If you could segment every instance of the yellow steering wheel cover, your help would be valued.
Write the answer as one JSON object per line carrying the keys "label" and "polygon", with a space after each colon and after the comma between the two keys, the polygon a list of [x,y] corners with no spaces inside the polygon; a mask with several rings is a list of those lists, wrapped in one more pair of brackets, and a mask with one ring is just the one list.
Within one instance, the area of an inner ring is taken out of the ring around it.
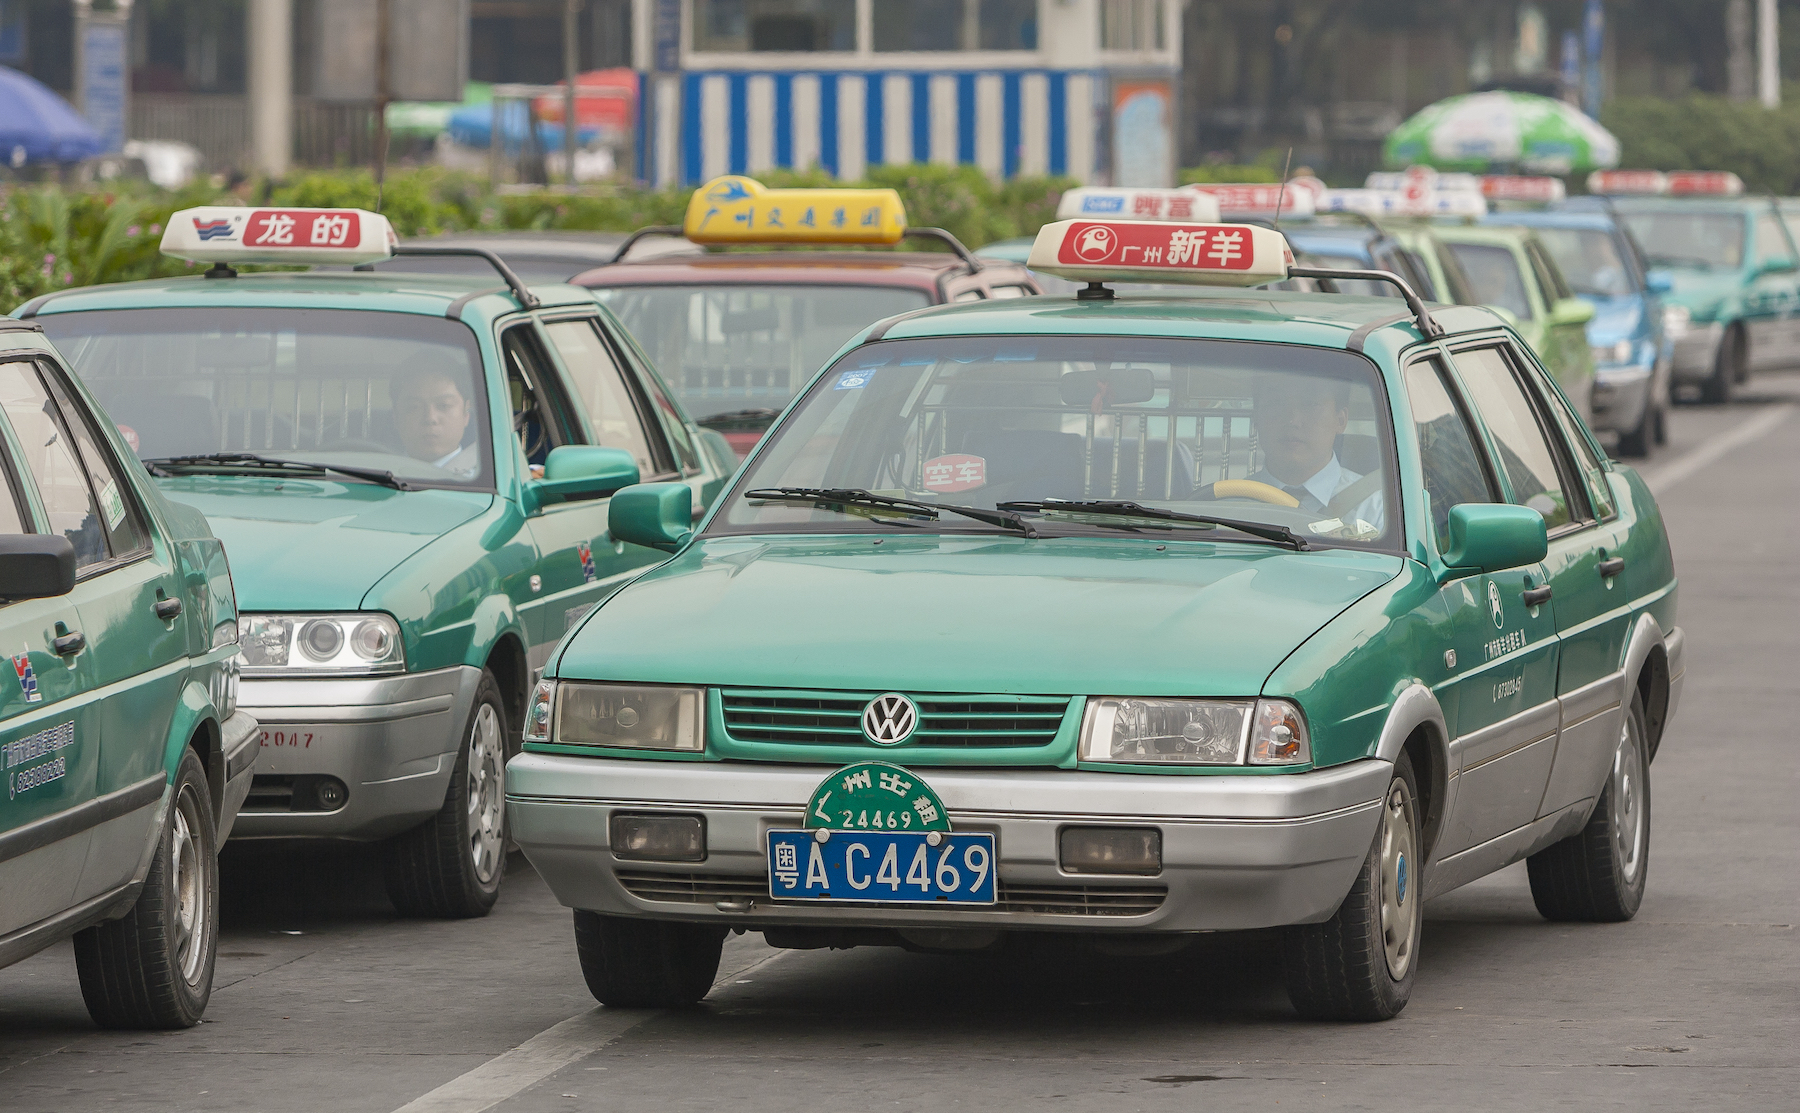
{"label": "yellow steering wheel cover", "polygon": [[1297,508],[1300,504],[1296,498],[1275,486],[1257,481],[1238,479],[1217,481],[1212,485],[1215,499],[1234,498],[1248,498],[1276,505]]}

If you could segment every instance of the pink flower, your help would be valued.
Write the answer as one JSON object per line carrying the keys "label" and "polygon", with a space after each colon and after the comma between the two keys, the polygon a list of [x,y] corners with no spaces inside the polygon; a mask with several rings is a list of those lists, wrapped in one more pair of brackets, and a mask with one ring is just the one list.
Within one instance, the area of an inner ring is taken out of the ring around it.
{"label": "pink flower", "polygon": [[134,237],[140,234],[141,228],[137,225],[133,225],[127,228],[127,234]]}
{"label": "pink flower", "polygon": [[149,230],[151,235],[155,235],[161,232],[161,224],[152,224]]}
{"label": "pink flower", "polygon": [[47,253],[44,257],[43,262],[47,266],[55,261],[55,255]]}

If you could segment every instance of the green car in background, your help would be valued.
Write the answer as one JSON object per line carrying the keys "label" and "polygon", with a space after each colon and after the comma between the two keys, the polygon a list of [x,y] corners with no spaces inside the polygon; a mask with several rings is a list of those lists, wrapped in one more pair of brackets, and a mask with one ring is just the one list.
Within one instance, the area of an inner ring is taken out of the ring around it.
{"label": "green car in background", "polygon": [[1475,302],[1500,311],[1532,348],[1585,421],[1591,421],[1595,363],[1585,330],[1595,311],[1591,304],[1575,296],[1551,257],[1533,232],[1523,228],[1506,226],[1442,225],[1433,229],[1461,265]]}
{"label": "green car in background", "polygon": [[104,1027],[173,1028],[198,1024],[210,996],[218,935],[218,846],[231,830],[258,757],[257,722],[237,705],[237,614],[231,575],[221,546],[198,511],[165,498],[132,459],[129,447],[35,326],[0,316],[0,640],[9,664],[0,670],[0,760],[6,783],[0,802],[0,968],[72,936],[81,989],[93,1019]]}
{"label": "green car in background", "polygon": [[58,344],[171,500],[204,512],[232,557],[242,609],[243,702],[260,720],[263,758],[235,834],[246,839],[322,838],[384,843],[388,893],[402,913],[448,917],[485,915],[500,892],[507,839],[503,774],[536,672],[566,628],[660,555],[609,535],[607,495],[652,476],[691,486],[695,505],[707,505],[726,477],[636,345],[585,289],[555,284],[527,287],[495,257],[489,261],[501,280],[398,273],[235,273],[230,262],[363,263],[391,257],[392,232],[384,218],[357,210],[203,209],[177,212],[164,236],[164,252],[215,265],[203,276],[60,291],[22,307]]}

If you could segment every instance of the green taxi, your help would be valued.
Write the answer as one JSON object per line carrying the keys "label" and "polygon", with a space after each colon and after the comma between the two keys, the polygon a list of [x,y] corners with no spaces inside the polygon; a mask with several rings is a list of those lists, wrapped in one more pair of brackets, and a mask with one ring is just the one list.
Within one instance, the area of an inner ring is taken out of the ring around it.
{"label": "green taxi", "polygon": [[81,990],[93,1020],[109,1028],[177,1028],[198,1024],[210,996],[218,936],[218,845],[230,831],[258,761],[257,721],[237,704],[237,616],[231,576],[222,548],[200,513],[165,498],[130,458],[129,448],[36,325],[0,316],[0,643],[10,663],[0,671],[0,764],[6,783],[0,799],[0,967],[72,937]]}
{"label": "green taxi", "polygon": [[[507,836],[502,767],[517,744],[526,697],[553,644],[587,611],[661,555],[609,534],[607,495],[650,477],[687,486],[696,506],[707,506],[725,479],[637,346],[585,289],[557,284],[526,287],[499,259],[477,249],[397,248],[386,219],[366,211],[206,208],[174,214],[164,238],[164,252],[211,265],[204,275],[58,292],[20,308],[56,341],[169,499],[204,512],[232,558],[241,605],[242,703],[260,719],[261,762],[233,837],[245,839],[329,839],[384,843],[388,893],[403,913],[452,917],[485,914],[502,884]],[[494,280],[394,273],[241,273],[233,263],[368,264],[397,252],[470,251],[494,267]]]}
{"label": "green taxi", "polygon": [[517,842],[573,916],[587,985],[607,1005],[674,1004],[706,994],[728,930],[758,930],[775,946],[985,949],[1012,931],[1136,935],[1151,954],[1205,931],[1279,928],[1289,996],[1304,1016],[1371,1020],[1396,1015],[1415,984],[1424,900],[1526,858],[1537,908],[1551,920],[1628,920],[1644,894],[1649,844],[1649,764],[1679,696],[1684,666],[1670,553],[1656,503],[1637,474],[1608,460],[1519,334],[1492,310],[1395,299],[1249,289],[1115,296],[1106,281],[1178,281],[1241,286],[1331,273],[1296,267],[1279,232],[1249,226],[1065,220],[1042,230],[1028,265],[1086,285],[1078,296],[942,307],[890,318],[865,331],[810,383],[696,527],[685,487],[646,483],[613,496],[613,534],[672,554],[583,619],[550,659],[506,780]]}

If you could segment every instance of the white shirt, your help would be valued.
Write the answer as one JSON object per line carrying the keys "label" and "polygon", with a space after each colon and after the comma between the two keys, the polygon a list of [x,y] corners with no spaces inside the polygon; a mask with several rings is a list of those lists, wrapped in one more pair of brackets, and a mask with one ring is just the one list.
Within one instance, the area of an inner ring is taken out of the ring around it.
{"label": "white shirt", "polygon": [[[1363,478],[1363,474],[1344,468],[1334,453],[1326,465],[1299,486],[1311,497],[1300,497],[1301,509],[1321,512],[1339,494]],[[1384,496],[1380,490],[1360,501],[1349,513],[1342,515],[1343,527],[1355,527],[1358,521],[1366,523],[1374,534],[1385,530]],[[1249,476],[1250,480],[1267,484],[1284,490],[1290,487],[1264,468]],[[1333,527],[1325,527],[1318,532],[1334,533],[1339,531]],[[1351,532],[1365,532],[1351,528]]]}
{"label": "white shirt", "polygon": [[440,458],[430,462],[435,466],[463,479],[472,478],[480,470],[480,456],[474,445],[465,447],[461,446]]}

